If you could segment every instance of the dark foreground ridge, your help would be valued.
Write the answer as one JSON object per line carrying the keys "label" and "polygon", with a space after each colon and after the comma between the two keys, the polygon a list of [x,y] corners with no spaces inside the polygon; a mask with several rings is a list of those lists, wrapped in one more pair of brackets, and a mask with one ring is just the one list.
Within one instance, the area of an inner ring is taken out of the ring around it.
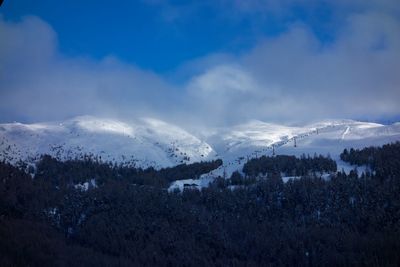
{"label": "dark foreground ridge", "polygon": [[[35,178],[23,171],[5,163],[0,163],[0,266],[355,266],[399,266],[400,262],[400,155],[399,142],[378,148],[344,151],[341,158],[353,163],[370,166],[372,171],[361,175],[354,171],[349,174],[335,171],[330,159],[319,157],[298,159],[291,157],[283,157],[278,160],[272,158],[250,163],[263,171],[247,173],[247,178],[237,173],[227,180],[217,179],[211,186],[200,191],[188,189],[181,192],[168,192],[165,187],[174,179],[195,177],[221,165],[219,161],[178,167],[167,170],[137,170],[88,161],[59,162],[49,157],[44,157],[35,170]],[[280,174],[287,172],[302,175],[300,179],[283,182]],[[329,180],[321,179],[316,173],[322,170],[333,172]],[[75,185],[91,180],[96,182],[85,190]],[[272,164],[272,171],[264,164]],[[253,183],[245,183],[246,179],[250,179]],[[296,168],[289,167],[294,163]]]}

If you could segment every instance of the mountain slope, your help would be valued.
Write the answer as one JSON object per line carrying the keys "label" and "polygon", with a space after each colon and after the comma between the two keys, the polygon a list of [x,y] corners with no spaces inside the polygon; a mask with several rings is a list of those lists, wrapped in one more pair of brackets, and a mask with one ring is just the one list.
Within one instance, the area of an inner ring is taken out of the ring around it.
{"label": "mountain slope", "polygon": [[219,155],[224,161],[224,165],[217,170],[213,171],[212,176],[223,175],[229,176],[234,170],[241,170],[243,165],[248,159],[265,155],[269,156],[281,154],[301,156],[302,154],[311,155],[315,154],[329,155],[338,162],[339,168],[348,167],[345,163],[341,162],[339,156],[342,151],[346,148],[362,148],[368,146],[377,146],[397,141],[400,141],[400,124],[387,125],[349,120],[328,120],[304,126],[293,127],[274,124],[257,121],[253,121],[246,124],[236,126],[232,128],[220,129],[216,131],[205,140],[217,151]]}
{"label": "mountain slope", "polygon": [[400,140],[400,124],[387,125],[349,120],[328,120],[304,126],[287,126],[256,121],[227,128],[211,129],[212,134],[203,134],[201,139],[176,126],[154,119],[142,119],[133,123],[127,123],[115,120],[84,116],[62,122],[27,124],[13,123],[0,125],[0,158],[15,164],[20,160],[33,164],[43,154],[49,154],[61,160],[79,158],[90,155],[107,162],[120,163],[131,166],[160,168],[172,166],[182,163],[189,163],[220,158],[225,162],[222,167],[202,177],[206,180],[195,182],[201,185],[207,184],[209,180],[218,175],[224,175],[229,176],[234,170],[241,170],[243,165],[248,159],[264,155],[283,154],[299,156],[303,154],[330,154],[332,158],[336,160],[341,168],[344,163],[340,162],[339,155],[345,148],[360,148],[373,145],[380,145]]}
{"label": "mountain slope", "polygon": [[33,163],[41,154],[49,154],[61,160],[81,158],[87,155],[93,156],[108,162],[120,163],[131,166],[146,167],[152,166],[157,168],[173,166],[184,162],[188,163],[211,159],[215,157],[215,153],[210,146],[182,129],[170,124],[152,119],[143,119],[134,124],[128,124],[120,121],[85,116],[72,119],[64,122],[54,123],[26,124],[14,123],[0,125],[0,158],[15,163],[20,160]]}

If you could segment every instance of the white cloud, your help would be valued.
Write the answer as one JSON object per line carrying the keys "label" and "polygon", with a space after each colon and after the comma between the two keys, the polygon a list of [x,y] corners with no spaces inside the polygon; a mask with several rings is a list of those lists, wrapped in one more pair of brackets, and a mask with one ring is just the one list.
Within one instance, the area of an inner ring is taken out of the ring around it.
{"label": "white cloud", "polygon": [[268,38],[262,41],[250,51],[235,60],[241,67],[229,72],[244,82],[239,86],[244,89],[240,95],[234,94],[229,79],[225,71],[219,71],[220,68],[226,68],[224,62],[220,62],[220,67],[207,68],[205,72],[192,80],[196,86],[198,94],[203,94],[203,99],[212,98],[211,106],[219,107],[214,109],[204,108],[204,112],[214,110],[214,121],[221,114],[220,122],[226,117],[233,116],[238,119],[254,118],[277,121],[291,121],[320,119],[329,117],[344,118],[368,118],[373,119],[400,115],[399,101],[400,97],[400,21],[389,14],[370,12],[348,16],[345,27],[339,31],[335,40],[328,44],[321,43],[305,25],[297,23],[290,26],[288,31],[275,38]]}
{"label": "white cloud", "polygon": [[[178,85],[169,83],[159,75],[122,62],[110,56],[99,61],[80,57],[68,58],[58,52],[56,34],[47,23],[36,17],[27,17],[18,22],[9,22],[0,18],[0,119],[23,118],[30,121],[58,119],[85,114],[132,117],[153,116],[169,120],[178,120],[183,123],[224,124],[236,123],[251,119],[288,122],[333,117],[360,118],[400,115],[400,21],[389,8],[392,1],[385,1],[386,5],[370,0],[361,11],[347,14],[331,43],[321,43],[308,26],[298,22],[288,25],[288,30],[280,35],[261,40],[250,50],[239,55],[215,54],[183,64],[173,75],[183,76],[185,81]],[[378,6],[374,12],[367,6]],[[337,2],[342,8],[345,3]]]}
{"label": "white cloud", "polygon": [[66,58],[58,52],[56,35],[49,25],[37,17],[25,17],[19,22],[7,22],[0,18],[0,83],[0,113],[5,121],[8,117],[21,118],[28,120],[47,120],[63,118],[84,114],[101,114],[131,116],[137,116],[155,113],[171,102],[174,94],[170,86],[155,74],[121,62],[113,57],[107,57],[99,61],[83,58]]}
{"label": "white cloud", "polygon": [[223,93],[225,94],[234,93],[234,91],[245,92],[256,90],[258,90],[257,86],[255,82],[249,74],[238,66],[232,65],[221,65],[212,68],[205,73],[201,75],[196,77],[191,81],[189,83],[189,90],[196,91],[202,91],[201,93],[209,94],[216,93]]}

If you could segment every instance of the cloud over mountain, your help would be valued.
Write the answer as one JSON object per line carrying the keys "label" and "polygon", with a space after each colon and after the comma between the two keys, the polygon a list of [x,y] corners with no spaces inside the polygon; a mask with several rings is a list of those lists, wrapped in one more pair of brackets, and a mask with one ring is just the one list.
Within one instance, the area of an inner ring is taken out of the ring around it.
{"label": "cloud over mountain", "polygon": [[[351,5],[344,1],[333,2],[326,0],[326,4],[333,5],[335,29],[332,39],[324,40],[306,23],[300,20],[286,21],[286,29],[278,34],[260,37],[252,47],[235,54],[210,54],[198,59],[182,63],[182,67],[171,71],[168,75],[157,73],[126,63],[111,55],[100,60],[84,55],[77,57],[67,56],[58,50],[57,34],[49,24],[38,17],[30,16],[16,22],[0,18],[0,121],[7,121],[16,119],[30,121],[61,119],[82,114],[104,115],[126,117],[152,116],[183,123],[214,125],[242,122],[251,119],[292,122],[332,117],[361,118],[382,118],[400,115],[400,81],[400,28],[399,9],[390,1],[353,1]],[[249,1],[244,7],[241,0],[228,6],[243,16],[261,11],[258,6],[269,7],[271,1]],[[285,1],[279,6],[269,8],[268,12],[281,12],[282,8],[292,6],[295,1]],[[181,82],[171,82],[170,76],[183,77]],[[299,0],[300,5],[310,5]],[[227,5],[223,0],[218,5]]]}

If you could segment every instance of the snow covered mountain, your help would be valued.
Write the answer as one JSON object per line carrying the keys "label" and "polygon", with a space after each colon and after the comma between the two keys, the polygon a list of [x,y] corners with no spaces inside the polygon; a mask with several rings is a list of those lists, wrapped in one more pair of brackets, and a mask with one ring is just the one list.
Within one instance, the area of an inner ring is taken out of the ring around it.
{"label": "snow covered mountain", "polygon": [[225,171],[228,176],[235,170],[240,170],[247,159],[265,155],[269,156],[283,154],[300,156],[303,154],[308,155],[318,154],[329,155],[338,162],[339,168],[346,167],[344,163],[340,161],[340,153],[346,148],[363,148],[367,146],[377,146],[397,141],[400,141],[400,123],[389,125],[349,120],[327,120],[325,121],[299,127],[286,126],[256,121],[252,121],[246,124],[240,125],[227,129],[221,129],[207,139],[209,143],[218,153],[225,163],[220,169],[215,171],[214,175],[220,175]]}
{"label": "snow covered mountain", "polygon": [[203,180],[195,182],[203,184],[213,177],[224,173],[228,175],[236,170],[240,170],[247,159],[264,155],[283,154],[292,155],[311,154],[328,154],[340,164],[339,154],[346,148],[360,148],[373,145],[381,145],[400,140],[400,123],[387,125],[349,120],[328,120],[304,126],[287,126],[255,121],[228,128],[211,129],[210,134],[194,135],[179,127],[154,119],[141,119],[134,123],[127,123],[116,120],[99,118],[88,116],[84,116],[61,122],[26,124],[15,123],[5,124],[0,124],[0,160],[5,160],[15,164],[21,160],[32,164],[43,154],[49,154],[61,160],[81,158],[87,155],[93,156],[108,162],[114,162],[137,167],[147,167],[152,166],[156,168],[172,166],[182,163],[189,163],[220,158],[224,161],[223,166],[207,175],[203,175]]}
{"label": "snow covered mountain", "polygon": [[20,160],[30,163],[35,162],[42,154],[48,154],[62,160],[81,158],[87,155],[99,158],[104,161],[145,168],[151,166],[158,168],[172,166],[182,163],[189,163],[207,160],[215,158],[215,153],[209,145],[179,127],[154,119],[141,119],[138,123],[130,124],[115,120],[98,118],[89,116],[82,116],[64,122],[50,123],[27,124],[13,123],[0,125],[0,158],[12,163],[16,163]]}

